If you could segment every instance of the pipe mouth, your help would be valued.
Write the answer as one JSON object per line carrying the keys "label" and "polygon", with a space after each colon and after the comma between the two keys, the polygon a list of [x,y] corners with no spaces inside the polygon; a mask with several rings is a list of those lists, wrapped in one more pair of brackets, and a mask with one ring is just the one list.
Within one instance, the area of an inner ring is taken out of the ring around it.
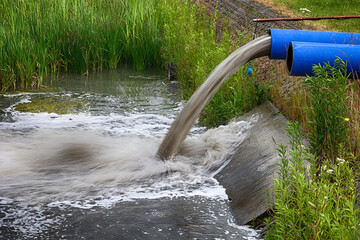
{"label": "pipe mouth", "polygon": [[286,62],[286,66],[288,74],[291,75],[292,70],[293,66],[293,45],[291,41],[290,43],[287,51]]}
{"label": "pipe mouth", "polygon": [[270,35],[271,41],[271,48],[270,46],[268,57],[271,59],[273,59],[272,55],[273,57],[273,40],[272,33],[272,29],[268,29],[267,33],[268,35],[269,37]]}

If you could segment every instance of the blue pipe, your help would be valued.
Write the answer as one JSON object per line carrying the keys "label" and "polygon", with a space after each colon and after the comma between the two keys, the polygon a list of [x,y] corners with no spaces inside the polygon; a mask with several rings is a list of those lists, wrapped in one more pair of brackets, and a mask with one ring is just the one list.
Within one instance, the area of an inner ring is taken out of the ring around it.
{"label": "blue pipe", "polygon": [[270,29],[269,33],[272,39],[270,59],[286,59],[286,55],[288,47],[290,42],[294,41],[305,42],[314,42],[344,44],[351,44],[360,45],[360,33],[353,33],[331,32],[316,31],[294,30]]}
{"label": "blue pipe", "polygon": [[319,64],[324,65],[324,63],[328,63],[333,66],[336,59],[339,58],[346,62],[347,62],[347,73],[354,74],[360,73],[360,45],[344,44],[323,43],[305,42],[299,42],[293,41],[289,44],[286,61],[287,70],[290,75],[296,76],[300,76],[313,75],[313,66]]}

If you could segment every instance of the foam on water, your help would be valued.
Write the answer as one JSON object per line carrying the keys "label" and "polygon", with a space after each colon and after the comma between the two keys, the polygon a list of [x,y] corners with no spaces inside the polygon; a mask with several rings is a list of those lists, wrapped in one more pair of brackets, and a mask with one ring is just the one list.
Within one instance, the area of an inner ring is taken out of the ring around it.
{"label": "foam on water", "polygon": [[[98,102],[92,103],[88,111],[76,114],[59,115],[52,113],[22,113],[14,110],[14,106],[29,100],[34,94],[19,94],[7,97],[13,102],[3,110],[12,120],[0,122],[0,226],[12,228],[31,238],[58,226],[69,216],[55,213],[48,209],[85,209],[102,208],[109,209],[122,202],[136,202],[141,200],[172,199],[186,198],[193,199],[210,199],[223,202],[227,201],[225,190],[212,176],[224,163],[225,156],[243,139],[256,121],[256,117],[247,121],[235,121],[228,125],[207,131],[200,127],[193,127],[179,154],[167,161],[162,161],[155,156],[162,139],[177,114],[183,106],[183,102],[171,103],[167,106],[157,107],[161,100],[143,104],[146,109],[127,108],[123,111],[108,111],[108,106],[119,99],[115,97],[107,96],[103,107],[104,111],[99,113]],[[74,96],[86,99],[98,99],[99,95],[86,93]],[[148,109],[167,109],[166,113],[158,114]],[[251,237],[251,229],[245,228]],[[229,223],[235,225],[233,218]],[[73,93],[66,93],[73,97]]]}
{"label": "foam on water", "polygon": [[[166,197],[164,190],[169,189],[169,196],[181,196],[198,194],[203,195],[214,195],[214,188],[220,188],[220,196],[225,197],[224,191],[210,175],[210,170],[221,165],[222,158],[225,154],[229,154],[229,149],[242,138],[252,123],[250,122],[234,122],[228,125],[213,129],[201,134],[195,134],[186,141],[178,156],[169,161],[163,162],[155,157],[156,151],[160,143],[161,135],[167,130],[170,119],[163,116],[149,115],[131,115],[126,117],[117,115],[102,117],[83,114],[77,115],[64,115],[53,118],[51,114],[21,114],[17,113],[17,122],[1,123],[2,129],[0,136],[0,181],[7,187],[1,190],[2,194],[17,201],[38,202],[82,198],[96,194],[106,194],[110,190],[110,196],[114,196],[114,189],[125,189],[126,194],[117,196],[117,199],[131,199],[128,192],[145,192],[148,199],[151,194]],[[136,187],[138,179],[151,179],[146,182],[152,184],[142,188]],[[196,190],[189,190],[192,186]]]}

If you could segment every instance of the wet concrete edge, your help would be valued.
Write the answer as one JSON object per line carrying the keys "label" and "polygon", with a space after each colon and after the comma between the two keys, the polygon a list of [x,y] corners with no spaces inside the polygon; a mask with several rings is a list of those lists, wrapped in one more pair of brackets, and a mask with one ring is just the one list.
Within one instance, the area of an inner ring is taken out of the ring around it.
{"label": "wet concrete edge", "polygon": [[249,223],[255,218],[260,216],[268,210],[267,189],[271,192],[273,180],[277,175],[278,165],[280,161],[277,150],[278,144],[288,144],[289,140],[287,136],[286,129],[288,121],[282,113],[268,101],[247,113],[240,118],[245,120],[256,114],[260,116],[258,120],[251,129],[248,135],[245,139],[239,146],[233,155],[229,156],[228,163],[215,177],[221,185],[225,187],[230,200],[230,205],[237,223],[241,225]]}

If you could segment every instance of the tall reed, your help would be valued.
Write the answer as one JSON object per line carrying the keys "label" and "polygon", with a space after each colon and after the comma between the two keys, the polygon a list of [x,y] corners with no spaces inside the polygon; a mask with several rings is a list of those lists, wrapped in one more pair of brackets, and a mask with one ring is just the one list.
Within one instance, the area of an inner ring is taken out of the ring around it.
{"label": "tall reed", "polygon": [[60,0],[24,1],[3,0],[0,5],[1,18],[0,25],[0,78],[2,91],[10,89],[35,87],[40,85],[43,77],[50,72],[67,71],[79,73],[86,73],[90,71],[117,67],[119,63],[126,63],[131,64],[137,69],[142,69],[148,66],[160,65],[161,61],[160,51],[161,41],[156,6],[156,1],[129,0],[124,1],[112,0],[107,1],[89,0],[80,0],[66,1]]}

